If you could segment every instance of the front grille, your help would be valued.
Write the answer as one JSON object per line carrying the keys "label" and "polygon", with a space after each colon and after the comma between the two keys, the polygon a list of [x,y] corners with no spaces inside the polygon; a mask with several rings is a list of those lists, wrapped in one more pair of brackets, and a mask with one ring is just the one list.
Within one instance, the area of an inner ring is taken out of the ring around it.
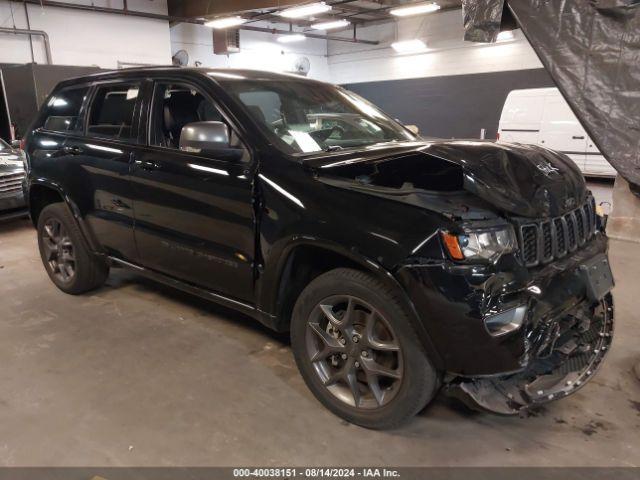
{"label": "front grille", "polygon": [[524,219],[518,222],[519,239],[522,258],[527,266],[535,266],[542,263],[547,263],[555,259],[560,258],[584,245],[595,233],[596,223],[595,202],[593,197],[589,197],[588,201],[581,207],[555,218],[534,220]]}
{"label": "front grille", "polygon": [[0,194],[10,193],[17,192],[21,191],[22,187],[22,182],[25,176],[25,172],[19,172],[15,173],[0,173]]}

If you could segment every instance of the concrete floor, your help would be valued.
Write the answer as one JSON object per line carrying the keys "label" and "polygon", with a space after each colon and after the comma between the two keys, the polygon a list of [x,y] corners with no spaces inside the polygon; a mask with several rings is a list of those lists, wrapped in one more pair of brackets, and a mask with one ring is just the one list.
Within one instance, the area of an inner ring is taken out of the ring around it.
{"label": "concrete floor", "polygon": [[613,348],[596,378],[581,391],[524,419],[470,412],[450,401],[440,397],[405,428],[389,432],[370,431],[345,423],[324,409],[310,394],[296,370],[286,338],[280,337],[241,315],[135,277],[122,271],[113,271],[106,287],[86,296],[72,297],[59,292],[48,279],[38,257],[34,231],[25,220],[0,227],[0,465],[59,466],[275,465],[510,466],[640,466],[640,385],[631,370],[640,359],[640,326],[636,315],[640,258],[633,243],[613,242],[611,255],[616,281],[617,330]]}

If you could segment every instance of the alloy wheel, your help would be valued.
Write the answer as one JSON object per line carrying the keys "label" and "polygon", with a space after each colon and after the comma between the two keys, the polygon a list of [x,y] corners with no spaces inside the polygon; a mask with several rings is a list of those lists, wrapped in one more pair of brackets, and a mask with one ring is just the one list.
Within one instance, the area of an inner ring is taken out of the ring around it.
{"label": "alloy wheel", "polygon": [[305,341],[309,360],[321,382],[333,396],[350,406],[362,409],[376,409],[388,404],[397,394],[403,379],[403,356],[399,342],[389,323],[379,311],[365,301],[353,296],[341,295],[326,298],[317,305],[312,312],[307,324]]}
{"label": "alloy wheel", "polygon": [[60,282],[67,283],[74,278],[76,271],[75,249],[72,241],[66,229],[63,224],[54,218],[50,218],[45,222],[42,234],[45,260],[53,276]]}

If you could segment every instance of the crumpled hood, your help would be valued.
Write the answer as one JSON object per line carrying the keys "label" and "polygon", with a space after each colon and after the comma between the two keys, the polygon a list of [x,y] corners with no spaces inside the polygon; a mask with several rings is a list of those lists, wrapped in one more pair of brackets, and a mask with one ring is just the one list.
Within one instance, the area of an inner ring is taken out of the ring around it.
{"label": "crumpled hood", "polygon": [[[374,165],[376,172],[397,162],[404,162],[403,168],[389,169],[388,180],[394,176],[403,178],[397,182],[403,185],[410,184],[412,188],[423,188],[429,191],[433,186],[421,186],[413,181],[422,177],[423,184],[428,185],[424,180],[425,176],[433,175],[435,179],[440,171],[450,170],[448,177],[437,181],[436,185],[449,182],[452,175],[458,176],[456,188],[468,191],[502,211],[515,215],[529,217],[557,216],[577,206],[586,201],[586,188],[583,176],[573,161],[564,155],[533,145],[480,141],[468,141],[459,140],[377,145],[363,150],[320,155],[305,159],[305,163],[318,168],[319,173],[332,176],[360,178],[363,165]],[[375,180],[366,187],[370,189],[377,185]],[[460,167],[451,170],[452,164]],[[406,161],[411,156],[411,163]]]}

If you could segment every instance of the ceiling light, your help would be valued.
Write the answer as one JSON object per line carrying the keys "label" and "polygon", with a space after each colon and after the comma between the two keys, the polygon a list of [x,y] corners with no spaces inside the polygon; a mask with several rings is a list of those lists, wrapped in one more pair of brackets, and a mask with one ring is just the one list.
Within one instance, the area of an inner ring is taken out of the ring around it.
{"label": "ceiling light", "polygon": [[501,31],[497,36],[497,41],[507,41],[512,40],[514,39],[514,35],[513,31]]}
{"label": "ceiling light", "polygon": [[416,39],[412,40],[402,41],[396,42],[391,44],[391,47],[399,53],[404,54],[415,53],[422,52],[427,50],[426,44],[421,40]]}
{"label": "ceiling light", "polygon": [[330,21],[314,24],[310,27],[317,30],[327,30],[346,27],[352,23],[347,20],[342,18],[342,20]]}
{"label": "ceiling light", "polygon": [[306,39],[305,35],[299,34],[290,34],[286,35],[278,36],[277,41],[281,43],[289,43],[303,41]]}
{"label": "ceiling light", "polygon": [[433,3],[426,3],[424,4],[410,5],[405,7],[401,7],[390,10],[390,14],[397,16],[407,16],[423,14],[435,12],[441,8],[439,4]]}
{"label": "ceiling light", "polygon": [[207,22],[203,25],[215,29],[223,29],[237,26],[241,25],[248,20],[238,16],[233,17],[219,18]]}
{"label": "ceiling light", "polygon": [[324,2],[315,3],[296,7],[289,8],[276,14],[288,18],[299,18],[306,17],[317,14],[327,12],[333,8]]}

